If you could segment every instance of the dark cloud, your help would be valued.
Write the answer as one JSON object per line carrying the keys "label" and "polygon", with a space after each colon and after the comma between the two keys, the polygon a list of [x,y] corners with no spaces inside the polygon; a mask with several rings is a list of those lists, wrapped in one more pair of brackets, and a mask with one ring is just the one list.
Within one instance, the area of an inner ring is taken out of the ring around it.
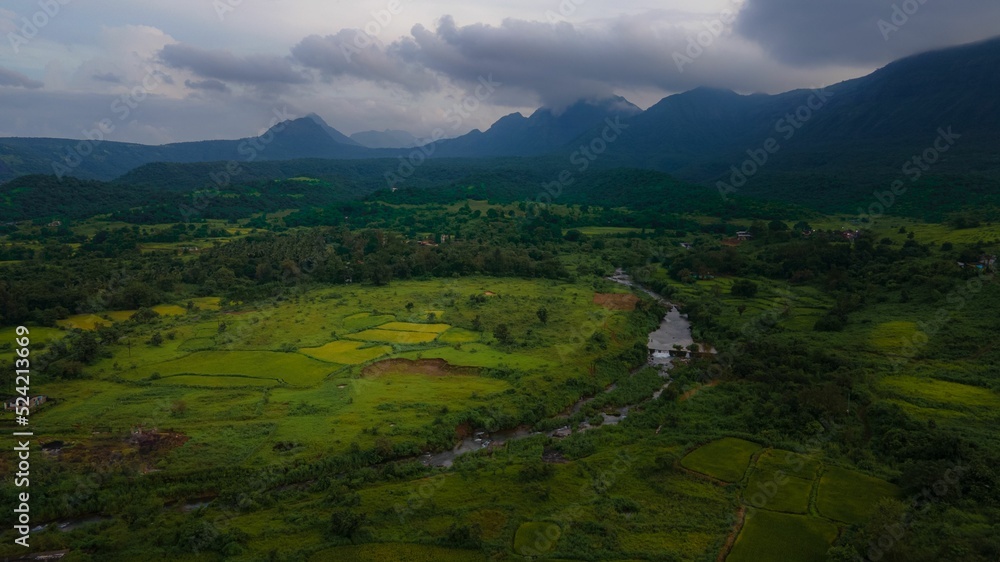
{"label": "dark cloud", "polygon": [[0,66],[0,86],[20,87],[30,89],[38,89],[44,87],[43,83],[32,79],[18,72]]}
{"label": "dark cloud", "polygon": [[398,42],[386,47],[362,31],[346,28],[336,34],[323,37],[316,35],[308,36],[292,49],[292,56],[304,66],[317,69],[327,78],[348,77],[384,84],[397,84],[413,92],[436,90],[440,87],[437,77],[415,61],[410,53],[412,42]]}
{"label": "dark cloud", "polygon": [[625,15],[583,26],[562,22],[554,23],[508,19],[498,26],[479,24],[458,26],[450,16],[442,18],[434,31],[417,24],[412,30],[412,38],[397,43],[398,54],[459,82],[474,85],[483,77],[492,77],[524,100],[524,92],[534,93],[547,106],[559,108],[585,98],[609,97],[621,89],[654,89],[669,93],[706,85],[752,91],[769,91],[791,85],[803,78],[802,73],[788,73],[786,68],[763,58],[759,50],[733,40],[726,31],[726,22],[716,21],[719,33],[686,65],[679,67],[677,57],[685,54],[691,41],[701,30],[675,25],[675,14],[662,11],[651,11],[636,15]]}
{"label": "dark cloud", "polygon": [[196,81],[186,80],[185,85],[187,88],[195,90],[204,90],[228,93],[230,92],[230,88],[223,82],[213,79],[206,79],[208,80]]}
{"label": "dark cloud", "polygon": [[1000,20],[1000,2],[993,0],[840,0],[748,0],[738,18],[735,30],[745,37],[758,43],[776,60],[799,65],[829,64],[872,65],[881,64],[912,54],[937,48],[984,39],[997,34]]}
{"label": "dark cloud", "polygon": [[111,72],[105,73],[100,73],[92,75],[91,78],[96,81],[118,84],[122,83],[121,77]]}
{"label": "dark cloud", "polygon": [[303,84],[310,81],[308,76],[294,67],[290,59],[283,57],[264,55],[237,56],[226,50],[208,50],[185,44],[172,44],[164,47],[159,55],[164,64],[176,68],[188,69],[202,78],[253,85],[282,84]]}

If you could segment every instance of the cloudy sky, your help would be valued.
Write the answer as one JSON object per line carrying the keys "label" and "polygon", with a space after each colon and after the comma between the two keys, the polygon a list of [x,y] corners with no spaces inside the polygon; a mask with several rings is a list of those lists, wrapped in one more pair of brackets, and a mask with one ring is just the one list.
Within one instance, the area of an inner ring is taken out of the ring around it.
{"label": "cloudy sky", "polygon": [[557,110],[579,99],[621,95],[645,109],[665,96],[703,85],[753,93],[826,85],[865,74],[897,58],[930,49],[985,39],[999,33],[1000,1],[987,0],[615,0],[499,0],[477,3],[453,0],[175,0],[157,3],[128,0],[5,0],[0,6],[0,136],[47,136],[80,138],[103,122],[116,125],[107,140],[150,143],[252,136],[271,124],[276,111],[299,116],[315,111],[344,134],[371,129],[404,129],[423,137],[439,126],[451,136],[486,127],[503,115],[518,111],[526,114],[543,105]]}

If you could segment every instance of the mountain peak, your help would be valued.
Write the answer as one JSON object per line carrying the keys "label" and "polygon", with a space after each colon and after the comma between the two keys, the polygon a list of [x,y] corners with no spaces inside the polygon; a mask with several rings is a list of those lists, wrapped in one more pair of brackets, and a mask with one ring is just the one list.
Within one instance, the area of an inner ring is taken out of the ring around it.
{"label": "mountain peak", "polygon": [[362,145],[329,125],[322,117],[315,113],[309,113],[306,117],[301,119],[309,120],[317,125],[336,142],[352,146],[362,146]]}

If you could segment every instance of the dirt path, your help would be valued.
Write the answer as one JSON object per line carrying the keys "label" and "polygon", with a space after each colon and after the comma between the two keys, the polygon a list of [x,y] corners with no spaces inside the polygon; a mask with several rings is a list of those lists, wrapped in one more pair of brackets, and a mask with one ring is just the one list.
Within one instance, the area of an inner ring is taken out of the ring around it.
{"label": "dirt path", "polygon": [[703,385],[699,386],[685,393],[680,397],[679,401],[683,402],[688,400],[693,397],[699,392],[705,388],[710,388],[718,386],[721,382],[717,380],[715,380]]}
{"label": "dirt path", "polygon": [[747,510],[745,506],[740,506],[736,514],[737,519],[722,549],[717,558],[717,562],[725,562],[731,552],[736,540],[740,533],[743,527]]}

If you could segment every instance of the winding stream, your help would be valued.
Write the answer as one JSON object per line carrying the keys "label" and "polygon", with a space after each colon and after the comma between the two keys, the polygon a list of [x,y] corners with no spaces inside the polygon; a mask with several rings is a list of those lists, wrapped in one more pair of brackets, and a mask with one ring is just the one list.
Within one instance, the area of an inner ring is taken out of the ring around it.
{"label": "winding stream", "polygon": [[[676,344],[686,348],[693,343],[691,325],[678,309],[661,296],[634,281],[621,270],[617,270],[614,276],[607,279],[644,292],[669,308],[658,328],[649,334],[648,345],[650,352],[649,365],[658,367],[660,374],[666,381],[664,385],[652,395],[652,399],[658,399],[671,383],[669,373],[674,357],[670,356]],[[489,433],[484,431],[477,432],[474,436],[463,439],[452,450],[434,454],[426,453],[419,458],[425,466],[444,467],[451,467],[457,457],[486,448],[500,446],[507,442],[541,434],[520,428]],[[626,418],[631,406],[625,406],[617,410],[617,415],[602,413],[603,425],[616,425]],[[577,413],[597,397],[586,397],[576,402],[563,417],[567,417]],[[545,434],[551,436],[565,437],[574,430],[567,426]],[[593,427],[584,420],[575,431],[585,431]],[[618,385],[612,385],[604,391],[611,392],[616,389]],[[634,374],[646,366],[632,372]]]}

